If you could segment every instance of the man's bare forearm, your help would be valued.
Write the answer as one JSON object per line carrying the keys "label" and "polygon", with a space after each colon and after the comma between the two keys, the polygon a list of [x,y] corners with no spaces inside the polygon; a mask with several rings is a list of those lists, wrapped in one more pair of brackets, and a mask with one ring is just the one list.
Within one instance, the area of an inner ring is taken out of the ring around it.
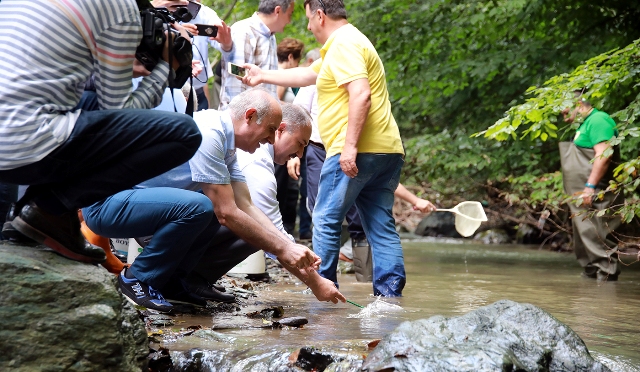
{"label": "man's bare forearm", "polygon": [[347,88],[349,92],[349,103],[348,124],[345,142],[345,146],[354,147],[356,148],[361,134],[367,119],[371,104],[370,89],[367,79],[361,79],[350,83]]}
{"label": "man's bare forearm", "polygon": [[224,218],[223,224],[243,240],[252,245],[277,256],[283,253],[285,248],[292,243],[287,239],[276,229],[270,229],[269,226],[273,226],[270,220],[268,224],[264,225],[255,220],[253,217],[238,209],[230,215]]}
{"label": "man's bare forearm", "polygon": [[316,84],[317,74],[309,67],[298,67],[296,68],[281,70],[262,70],[262,83],[272,84],[287,87],[302,87]]}
{"label": "man's bare forearm", "polygon": [[602,156],[605,150],[609,147],[605,141],[594,146],[595,154],[592,169],[587,181],[586,182],[597,185],[607,171],[610,160],[610,157],[604,157]]}

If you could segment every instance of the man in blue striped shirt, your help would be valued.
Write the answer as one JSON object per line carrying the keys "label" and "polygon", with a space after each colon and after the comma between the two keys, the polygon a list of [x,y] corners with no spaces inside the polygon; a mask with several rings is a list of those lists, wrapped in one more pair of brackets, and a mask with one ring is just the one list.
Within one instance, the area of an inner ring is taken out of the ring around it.
{"label": "man in blue striped shirt", "polygon": [[[80,232],[77,210],[159,174],[187,161],[196,151],[201,141],[201,136],[193,120],[187,115],[146,110],[157,105],[162,96],[170,69],[166,45],[163,58],[150,73],[133,57],[143,34],[137,0],[84,1],[80,0],[2,0],[0,4],[0,159],[0,182],[31,185],[15,208],[12,224],[16,230],[69,258],[85,262],[100,262],[106,258],[103,249],[87,244]],[[84,110],[81,103],[85,82],[93,75],[99,111]],[[138,88],[132,92],[131,80],[135,73],[145,76]]]}

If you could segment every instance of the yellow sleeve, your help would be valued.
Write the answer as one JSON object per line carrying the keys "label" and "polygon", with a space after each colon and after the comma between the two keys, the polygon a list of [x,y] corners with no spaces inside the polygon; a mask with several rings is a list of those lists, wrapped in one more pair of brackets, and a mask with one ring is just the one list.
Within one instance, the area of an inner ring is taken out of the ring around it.
{"label": "yellow sleeve", "polygon": [[335,81],[338,86],[363,78],[368,78],[368,74],[366,60],[366,49],[359,43],[352,41],[342,41],[333,45],[331,49],[332,57],[332,62],[328,68]]}
{"label": "yellow sleeve", "polygon": [[310,66],[315,73],[318,74],[319,74],[320,70],[322,66],[322,59],[317,59],[317,60],[313,62],[311,66]]}

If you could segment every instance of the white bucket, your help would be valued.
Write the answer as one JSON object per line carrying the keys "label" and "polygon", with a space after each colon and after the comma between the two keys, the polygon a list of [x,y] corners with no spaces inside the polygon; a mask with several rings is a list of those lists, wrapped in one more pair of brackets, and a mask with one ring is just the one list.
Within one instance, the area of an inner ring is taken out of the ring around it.
{"label": "white bucket", "polygon": [[266,272],[266,268],[264,252],[261,250],[249,256],[243,261],[230,270],[229,273],[236,274],[262,274]]}
{"label": "white bucket", "polygon": [[129,247],[129,239],[117,238],[111,238],[110,240],[113,247],[117,252],[123,256],[127,256],[128,255]]}
{"label": "white bucket", "polygon": [[135,239],[136,238],[131,238],[127,240],[129,241],[128,245],[128,249],[127,262],[128,264],[132,264],[137,256],[142,252],[143,248],[139,245]]}

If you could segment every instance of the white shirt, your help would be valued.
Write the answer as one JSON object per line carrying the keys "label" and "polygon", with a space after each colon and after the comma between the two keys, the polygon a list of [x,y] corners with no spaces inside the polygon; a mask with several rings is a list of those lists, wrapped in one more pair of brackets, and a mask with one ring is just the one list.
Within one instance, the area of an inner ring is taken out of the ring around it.
{"label": "white shirt", "polygon": [[318,117],[317,92],[316,85],[310,85],[299,89],[298,93],[295,97],[293,103],[302,107],[308,112],[312,118],[312,132],[310,140],[317,143],[323,143],[320,136],[319,132],[317,119]]}
{"label": "white shirt", "polygon": [[293,237],[285,231],[277,198],[277,184],[275,176],[274,157],[274,152],[273,145],[267,144],[262,144],[253,154],[237,149],[236,153],[239,166],[243,173],[247,183],[253,203],[273,222],[277,229],[287,235],[291,241],[295,241]]}
{"label": "white shirt", "polygon": [[[209,40],[209,37],[205,36],[194,36],[192,48],[193,54],[193,59],[201,61],[204,69],[193,80],[193,85],[194,89],[204,87],[206,83],[205,79],[209,80],[213,75],[212,69],[208,59],[208,49],[209,45],[222,52],[222,48],[218,42],[214,40]],[[220,18],[214,10],[204,5],[202,5],[196,17],[192,19],[189,23],[194,24],[200,24],[213,25],[220,22]]]}

